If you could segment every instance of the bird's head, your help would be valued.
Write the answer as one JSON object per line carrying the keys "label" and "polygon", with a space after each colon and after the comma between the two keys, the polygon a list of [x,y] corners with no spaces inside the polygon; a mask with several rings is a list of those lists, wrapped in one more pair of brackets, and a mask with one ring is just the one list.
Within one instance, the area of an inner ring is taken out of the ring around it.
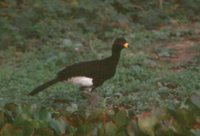
{"label": "bird's head", "polygon": [[120,50],[124,48],[128,48],[128,42],[124,39],[126,38],[120,37],[118,38],[116,38],[112,46],[113,50]]}

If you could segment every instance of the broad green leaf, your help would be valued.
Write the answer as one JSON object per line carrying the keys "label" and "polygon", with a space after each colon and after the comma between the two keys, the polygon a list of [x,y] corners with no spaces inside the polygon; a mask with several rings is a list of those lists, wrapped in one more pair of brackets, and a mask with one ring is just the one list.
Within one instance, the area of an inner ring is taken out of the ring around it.
{"label": "broad green leaf", "polygon": [[179,108],[177,111],[177,116],[176,117],[178,118],[176,118],[180,124],[186,127],[190,127],[194,124],[196,116],[195,118],[195,114],[194,114],[190,111],[188,110],[190,109],[183,108]]}
{"label": "broad green leaf", "polygon": [[105,135],[108,136],[116,136],[118,129],[117,131],[117,127],[113,122],[109,122],[105,124]]}
{"label": "broad green leaf", "polygon": [[22,128],[18,127],[14,127],[13,125],[9,124],[5,124],[3,128],[1,129],[0,134],[2,136],[23,136],[23,132]]}
{"label": "broad green leaf", "polygon": [[6,116],[5,116],[4,112],[0,111],[0,128],[2,128],[6,122],[7,120]]}
{"label": "broad green leaf", "polygon": [[191,98],[192,103],[198,107],[199,109],[200,107],[200,96],[198,95],[192,95]]}
{"label": "broad green leaf", "polygon": [[40,120],[46,120],[47,121],[51,119],[51,112],[46,109],[47,108],[41,107],[39,110],[34,113],[33,114],[34,118]]}
{"label": "broad green leaf", "polygon": [[114,123],[116,123],[116,126],[120,128],[121,127],[125,126],[128,122],[127,112],[124,110],[118,112],[117,113],[114,117]]}
{"label": "broad green leaf", "polygon": [[42,127],[44,127],[48,125],[46,124],[42,124],[41,121],[35,120],[29,120],[31,119],[27,120],[24,120],[20,118],[19,118],[13,122],[14,125],[19,127],[23,129],[23,134],[26,135],[31,135],[35,128],[36,129]]}
{"label": "broad green leaf", "polygon": [[195,136],[200,136],[200,129],[193,129],[192,132],[194,135]]}
{"label": "broad green leaf", "polygon": [[77,133],[75,133],[79,136],[92,134],[95,130],[96,124],[92,123],[86,123],[77,128]]}
{"label": "broad green leaf", "polygon": [[63,121],[60,117],[59,119],[51,119],[49,123],[50,123],[51,128],[53,128],[56,132],[57,134],[62,135],[60,134],[65,134],[65,133],[67,126],[65,122],[64,123],[64,119]]}
{"label": "broad green leaf", "polygon": [[4,108],[5,109],[12,112],[16,112],[17,106],[15,103],[9,103],[5,105]]}
{"label": "broad green leaf", "polygon": [[151,135],[149,136],[153,136],[155,135],[155,131],[154,129],[156,125],[157,123],[158,125],[158,118],[155,116],[157,115],[155,115],[150,112],[146,112],[142,113],[142,114],[138,116],[138,121],[139,129],[146,134]]}
{"label": "broad green leaf", "polygon": [[54,132],[52,132],[54,131],[49,128],[38,128],[40,129],[36,129],[34,132],[34,135],[39,136],[55,136]]}

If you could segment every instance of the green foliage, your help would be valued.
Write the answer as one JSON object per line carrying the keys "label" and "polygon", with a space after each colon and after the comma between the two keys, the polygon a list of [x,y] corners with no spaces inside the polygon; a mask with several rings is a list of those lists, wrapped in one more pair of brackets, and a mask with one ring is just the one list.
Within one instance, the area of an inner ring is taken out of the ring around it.
{"label": "green foliage", "polygon": [[[166,48],[164,44],[171,40],[175,41],[180,38],[184,38],[184,36],[172,36],[170,35],[176,31],[171,28],[165,29],[158,31],[150,31],[140,29],[132,33],[127,37],[130,42],[130,48],[122,53],[118,69],[114,78],[104,83],[102,87],[98,88],[97,91],[103,98],[104,102],[100,101],[101,105],[107,105],[111,106],[118,105],[123,105],[132,106],[135,113],[149,109],[149,107],[157,105],[166,105],[170,103],[172,98],[179,102],[191,93],[196,91],[200,88],[199,84],[200,78],[198,64],[198,57],[194,60],[194,65],[190,65],[182,63],[178,64],[168,63],[170,62],[156,60],[153,56],[155,51],[160,57],[170,57],[177,53],[176,51]],[[36,48],[31,49],[25,52],[19,51],[14,48],[9,49],[5,51],[0,51],[1,56],[3,61],[0,67],[0,76],[1,96],[5,99],[1,99],[1,105],[8,102],[17,102],[40,103],[47,106],[54,106],[58,108],[64,108],[65,106],[69,106],[68,110],[73,111],[77,109],[88,109],[86,106],[86,101],[83,97],[81,92],[79,92],[77,87],[70,84],[60,83],[47,89],[36,97],[30,98],[26,96],[34,87],[56,76],[56,72],[65,66],[77,62],[99,58],[97,59],[104,58],[110,54],[110,48],[107,44],[111,44],[111,40],[107,41],[103,41],[92,36],[90,36],[90,41],[85,45],[79,40],[75,40],[68,38],[66,38],[54,44],[50,43],[40,47],[40,49]],[[186,67],[180,72],[174,72],[169,69],[179,66],[177,67]],[[186,32],[178,30],[181,34]],[[161,43],[161,45],[153,45],[156,43]],[[197,51],[198,46],[193,49]],[[63,101],[61,105],[58,101]],[[75,108],[71,105],[76,105]],[[192,37],[195,33],[191,35]]]}
{"label": "green foliage", "polygon": [[[4,136],[23,135],[47,135],[51,136],[56,135],[116,135],[123,136],[128,135],[132,136],[137,135],[193,135],[198,136],[200,132],[199,127],[199,96],[194,95],[189,99],[185,99],[189,96],[200,89],[200,70],[199,66],[200,62],[199,51],[199,24],[195,22],[199,21],[199,0],[190,0],[164,1],[163,5],[159,7],[158,1],[150,1],[142,0],[138,1],[124,0],[113,0],[107,1],[91,0],[60,0],[56,1],[52,0],[47,1],[35,0],[19,0],[15,1],[9,0],[2,0],[0,4],[0,98],[0,135]],[[86,96],[83,92],[78,91],[78,87],[70,84],[60,83],[33,97],[26,96],[34,87],[46,81],[55,77],[57,71],[61,70],[64,66],[77,62],[88,60],[106,58],[110,53],[110,45],[114,37],[119,35],[125,35],[130,45],[129,49],[122,52],[120,63],[114,78],[106,82],[100,87],[96,91],[101,97],[97,100],[90,101],[90,96]],[[194,52],[195,56],[187,61],[170,62],[175,57],[179,51],[174,48],[168,48],[169,44],[174,45],[178,41],[189,40],[197,44],[190,48],[185,49],[189,52]],[[156,107],[163,107],[159,110],[151,110]],[[187,25],[182,25],[182,23],[187,23]]]}
{"label": "green foliage", "polygon": [[[6,0],[1,2],[0,17],[1,15],[0,26],[0,48],[4,49],[12,47],[17,47],[23,51],[32,47],[39,47],[48,41],[49,42],[57,41],[61,37],[69,36],[77,39],[80,37],[80,33],[93,34],[102,39],[110,37],[114,34],[117,35],[121,34],[123,35],[128,33],[131,29],[135,29],[138,25],[150,29],[158,28],[164,24],[168,24],[174,18],[178,17],[187,18],[192,16],[191,20],[198,20],[199,16],[195,16],[199,11],[199,1],[195,0],[189,1],[185,0],[179,1],[164,1],[163,5],[163,9],[160,9],[158,1],[148,1],[141,0],[141,1],[119,0],[101,1],[95,0],[91,1],[87,0],[75,0],[67,1],[63,0],[57,1],[50,0],[50,1],[29,0],[25,1],[23,0],[15,2]],[[76,31],[76,33],[72,33],[72,31]]]}
{"label": "green foliage", "polygon": [[117,106],[117,110],[111,109],[95,110],[90,112],[85,115],[81,115],[79,111],[72,113],[63,110],[61,111],[57,111],[53,109],[48,109],[44,107],[34,105],[9,103],[5,105],[3,109],[1,109],[0,120],[1,121],[0,134],[3,136],[10,136],[15,135],[19,136],[24,135],[43,135],[43,134],[51,136],[62,135],[96,135],[101,136],[106,135],[113,136],[117,135],[121,136],[130,135],[147,135],[152,136],[164,134],[167,135],[190,135],[197,134],[199,130],[199,120],[200,110],[199,105],[200,95],[195,94],[184,102],[178,106],[167,107],[163,109],[156,109],[149,112],[144,112],[135,116],[131,115],[129,110],[123,109]]}

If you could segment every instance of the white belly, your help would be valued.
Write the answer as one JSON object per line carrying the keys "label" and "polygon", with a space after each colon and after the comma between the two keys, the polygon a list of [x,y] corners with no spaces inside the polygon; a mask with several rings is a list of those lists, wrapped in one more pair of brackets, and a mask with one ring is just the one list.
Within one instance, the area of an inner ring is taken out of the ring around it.
{"label": "white belly", "polygon": [[73,77],[67,80],[67,81],[71,83],[76,84],[83,86],[88,86],[88,87],[93,85],[92,78],[81,76],[77,76],[79,77]]}

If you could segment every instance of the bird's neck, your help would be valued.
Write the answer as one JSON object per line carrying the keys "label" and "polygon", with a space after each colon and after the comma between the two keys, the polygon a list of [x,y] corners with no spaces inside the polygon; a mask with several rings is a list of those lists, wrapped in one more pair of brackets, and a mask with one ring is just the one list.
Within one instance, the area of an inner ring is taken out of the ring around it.
{"label": "bird's neck", "polygon": [[118,64],[120,58],[121,50],[116,50],[118,51],[112,51],[112,55],[111,58],[112,62],[116,65]]}

